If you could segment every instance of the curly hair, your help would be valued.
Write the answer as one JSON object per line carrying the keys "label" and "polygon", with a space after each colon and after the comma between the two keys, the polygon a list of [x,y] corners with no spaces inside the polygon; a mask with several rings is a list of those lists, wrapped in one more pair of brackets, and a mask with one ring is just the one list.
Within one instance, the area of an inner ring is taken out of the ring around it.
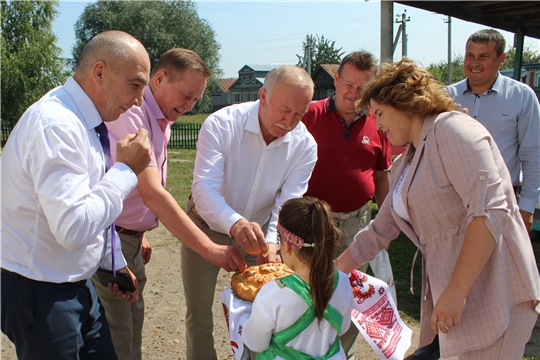
{"label": "curly hair", "polygon": [[367,108],[372,99],[381,104],[391,106],[398,110],[422,117],[429,115],[461,109],[458,103],[456,104],[446,89],[427,71],[419,67],[410,58],[404,57],[400,61],[392,63],[384,63],[380,65],[374,77],[363,86],[363,93],[361,98],[356,103],[357,110],[363,110]]}

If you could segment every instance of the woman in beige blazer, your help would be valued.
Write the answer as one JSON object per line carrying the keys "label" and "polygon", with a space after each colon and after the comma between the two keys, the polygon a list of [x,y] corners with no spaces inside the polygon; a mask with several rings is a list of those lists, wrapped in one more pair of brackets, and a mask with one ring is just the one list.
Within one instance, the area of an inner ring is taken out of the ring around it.
{"label": "woman in beige blazer", "polygon": [[390,186],[392,196],[387,197],[375,219],[355,236],[355,240],[337,261],[337,268],[347,273],[373,258],[403,231],[423,255],[422,301],[420,347],[429,344],[438,332],[442,359],[521,359],[540,309],[540,280],[528,234],[520,216],[509,173],[495,143],[488,132],[481,124],[462,112],[443,88],[428,72],[418,67],[409,59],[403,58],[400,62],[382,65],[377,74],[364,88],[364,94],[358,105],[362,109],[368,106],[376,115],[378,129],[385,131],[392,145],[409,144],[405,153],[393,165]]}

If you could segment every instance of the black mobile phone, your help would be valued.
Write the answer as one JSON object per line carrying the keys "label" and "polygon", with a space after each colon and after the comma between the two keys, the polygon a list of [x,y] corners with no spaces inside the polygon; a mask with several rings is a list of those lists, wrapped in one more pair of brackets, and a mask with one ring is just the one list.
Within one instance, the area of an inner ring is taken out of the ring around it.
{"label": "black mobile phone", "polygon": [[108,287],[108,283],[118,284],[118,288],[123,291],[134,292],[136,288],[128,273],[124,273],[116,272],[116,277],[114,277],[113,271],[104,269],[100,267],[96,272],[100,281],[103,286]]}

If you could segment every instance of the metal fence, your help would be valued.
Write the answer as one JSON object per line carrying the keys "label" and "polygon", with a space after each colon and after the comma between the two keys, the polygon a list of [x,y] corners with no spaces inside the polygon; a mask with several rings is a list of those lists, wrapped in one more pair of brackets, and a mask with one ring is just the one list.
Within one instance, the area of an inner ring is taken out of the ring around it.
{"label": "metal fence", "polygon": [[[198,139],[198,134],[201,128],[201,124],[194,124],[174,123],[171,128],[171,137],[167,148],[196,148],[196,144]],[[3,147],[9,136],[13,128],[10,125],[2,123],[1,126],[1,146]]]}
{"label": "metal fence", "polygon": [[2,122],[1,124],[0,131],[0,145],[3,147],[9,136],[12,130],[12,127]]}

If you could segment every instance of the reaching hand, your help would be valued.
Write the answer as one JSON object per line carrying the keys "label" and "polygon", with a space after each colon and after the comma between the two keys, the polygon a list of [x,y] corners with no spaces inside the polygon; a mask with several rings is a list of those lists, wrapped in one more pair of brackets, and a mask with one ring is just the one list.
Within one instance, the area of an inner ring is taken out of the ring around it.
{"label": "reaching hand", "polygon": [[244,271],[247,267],[245,260],[237,248],[233,246],[227,246],[214,244],[214,246],[202,255],[205,260],[215,265],[220,267],[229,272],[233,271],[236,272],[240,272]]}
{"label": "reaching hand", "polygon": [[277,250],[277,245],[274,243],[267,243],[268,247],[268,252],[267,256],[264,256],[262,252],[258,256],[257,261],[260,266],[260,264],[269,263],[282,263],[281,258]]}
{"label": "reaching hand", "polygon": [[231,235],[235,238],[237,243],[246,253],[251,254],[256,254],[267,251],[268,247],[265,239],[264,234],[259,224],[254,222],[250,222],[246,219],[243,218],[238,221],[232,226],[230,231]]}

